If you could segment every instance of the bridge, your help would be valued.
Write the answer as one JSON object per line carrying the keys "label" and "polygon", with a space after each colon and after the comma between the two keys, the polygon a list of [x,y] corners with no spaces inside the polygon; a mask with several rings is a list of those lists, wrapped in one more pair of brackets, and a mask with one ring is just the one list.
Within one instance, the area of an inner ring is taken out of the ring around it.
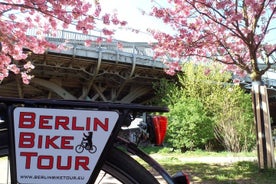
{"label": "bridge", "polygon": [[[58,45],[63,44],[65,49],[60,51],[54,50],[48,50],[42,55],[33,54],[28,58],[36,67],[31,74],[35,76],[29,85],[22,84],[20,77],[12,74],[1,83],[0,94],[2,96],[22,98],[53,98],[58,99],[102,101],[129,103],[140,103],[145,104],[154,97],[153,82],[157,82],[162,78],[170,78],[164,71],[164,66],[161,60],[153,58],[153,51],[148,43],[138,42],[129,42],[114,40],[110,42],[96,42],[101,37],[68,31],[58,31],[55,36],[47,36],[48,40]],[[276,97],[276,80],[267,78],[263,81],[269,86],[269,97],[275,101]],[[89,47],[85,46],[85,40],[95,40]],[[29,35],[35,35],[34,30],[29,30]],[[245,81],[249,89],[251,81]],[[272,67],[272,73],[275,73],[275,66]]]}
{"label": "bridge", "polygon": [[[50,98],[76,100],[74,99],[97,101],[103,101],[129,103],[140,103],[145,104],[154,96],[153,83],[158,81],[163,77],[170,77],[164,73],[164,66],[161,60],[153,59],[153,51],[148,43],[133,43],[114,40],[111,42],[99,42],[95,41],[100,37],[67,31],[59,31],[54,37],[50,36],[46,38],[52,42],[58,44],[63,44],[66,49],[58,51],[56,50],[49,50],[42,55],[33,54],[27,59],[33,62],[35,68],[31,74],[35,76],[31,81],[29,85],[22,84],[20,77],[12,74],[2,82],[0,90],[0,95],[3,96],[25,98]],[[84,45],[84,40],[96,40],[88,47]],[[27,34],[35,34],[31,32]]]}

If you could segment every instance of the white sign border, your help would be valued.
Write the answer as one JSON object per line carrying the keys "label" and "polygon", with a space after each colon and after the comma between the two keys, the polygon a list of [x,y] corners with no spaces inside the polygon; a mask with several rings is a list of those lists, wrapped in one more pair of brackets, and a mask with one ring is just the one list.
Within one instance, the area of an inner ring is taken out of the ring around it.
{"label": "white sign border", "polygon": [[[49,108],[31,107],[15,107],[13,110],[13,123],[14,121],[13,130],[14,146],[15,154],[14,152],[15,161],[17,166],[16,170],[17,174],[17,183],[41,183],[45,184],[52,183],[50,184],[59,183],[64,183],[68,184],[73,183],[79,183],[82,181],[71,180],[73,175],[68,172],[69,174],[64,177],[61,177],[57,179],[45,179],[42,174],[37,175],[36,179],[32,178],[33,179],[22,179],[22,174],[25,173],[19,165],[24,165],[19,158],[21,151],[27,148],[18,148],[19,143],[19,139],[18,135],[23,132],[26,128],[19,128],[19,113],[24,111],[31,112],[35,112],[39,117],[43,115],[47,115],[51,114],[56,113],[55,116],[68,116],[68,114],[82,113],[83,117],[88,114],[94,114],[90,117],[97,117],[101,119],[100,122],[104,122],[103,118],[107,118],[107,113],[110,119],[108,131],[108,136],[104,138],[98,139],[98,141],[94,137],[96,137],[98,132],[100,128],[95,132],[93,133],[93,142],[95,140],[95,145],[101,142],[106,141],[101,148],[101,146],[97,147],[98,156],[96,160],[99,159],[110,136],[114,128],[119,117],[118,111],[106,111],[98,110],[78,109]],[[91,169],[83,181],[83,183],[87,183],[92,173]],[[47,128],[48,123],[42,124],[41,127]],[[58,175],[57,172],[50,172],[46,169],[47,173],[54,173]],[[39,149],[39,144],[36,143],[36,149]],[[42,137],[47,135],[42,133],[43,134],[38,134]],[[52,152],[48,150],[49,152],[45,151],[46,155]],[[86,151],[85,155],[92,154],[85,150]],[[91,167],[95,168],[97,162]],[[83,133],[86,131],[79,130],[79,132]],[[75,126],[80,129],[80,125]],[[72,120],[73,115],[69,116]],[[67,147],[71,146],[68,142]],[[58,133],[58,130],[52,132]],[[75,136],[73,141],[76,141]],[[75,121],[79,124],[78,120]],[[80,116],[74,116],[78,118]],[[32,148],[28,148],[29,151]],[[44,165],[48,165],[45,162]],[[28,141],[24,142],[27,144]],[[34,132],[39,132],[38,130]],[[71,142],[69,139],[67,141]],[[37,128],[37,125],[34,126]],[[30,166],[33,168],[33,165]],[[64,180],[59,179],[63,178]],[[82,137],[82,135],[78,137]],[[78,131],[74,130],[76,132]],[[74,147],[75,150],[75,144]]]}

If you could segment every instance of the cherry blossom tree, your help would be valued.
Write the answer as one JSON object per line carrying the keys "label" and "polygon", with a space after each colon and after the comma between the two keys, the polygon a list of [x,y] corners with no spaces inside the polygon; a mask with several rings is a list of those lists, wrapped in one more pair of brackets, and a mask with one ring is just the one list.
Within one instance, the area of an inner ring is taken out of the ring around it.
{"label": "cherry blossom tree", "polygon": [[[54,35],[58,29],[62,29],[73,28],[77,31],[87,34],[89,30],[95,29],[97,25],[102,25],[102,32],[106,35],[113,35],[113,30],[106,28],[110,25],[123,26],[127,23],[119,20],[116,14],[102,13],[99,1],[71,0],[5,0],[0,2],[0,82],[9,75],[10,71],[16,74],[21,74],[24,83],[29,83],[31,76],[28,74],[30,70],[34,68],[31,62],[26,59],[30,53],[41,54],[47,49],[57,49],[60,47],[47,41],[45,35]],[[35,37],[27,34],[30,29],[35,30]],[[85,43],[91,43],[90,39]]]}
{"label": "cherry blossom tree", "polygon": [[[225,64],[225,69],[232,71],[239,76],[244,76],[248,73],[254,81],[261,80],[261,76],[275,63],[276,41],[274,36],[274,43],[270,42],[276,32],[276,4],[274,0],[221,0],[217,1],[207,0],[167,0],[171,5],[167,8],[155,6],[152,10],[151,15],[163,20],[167,24],[174,30],[172,33],[150,30],[157,42],[154,48],[157,56],[161,56],[168,55],[174,58],[193,58],[200,61],[206,60],[211,61],[220,62]],[[176,63],[172,63],[169,73],[173,74],[180,67],[176,67]]]}
{"label": "cherry blossom tree", "polygon": [[[152,9],[150,15],[159,18],[173,30],[169,32],[150,30],[157,42],[154,48],[157,57],[164,56],[168,56],[179,59],[180,61],[191,60],[201,62],[205,61],[210,62],[219,62],[225,64],[225,70],[230,70],[237,76],[243,77],[248,74],[253,81],[258,81],[257,89],[253,86],[252,91],[257,132],[259,166],[262,168],[275,167],[273,148],[269,149],[268,145],[271,144],[271,134],[269,118],[269,111],[263,107],[269,102],[264,96],[259,95],[261,80],[262,75],[269,70],[276,61],[275,57],[276,53],[276,42],[275,38],[276,30],[276,0],[175,0],[168,0],[168,6],[164,7],[158,6],[158,1],[155,1],[155,5]],[[164,61],[170,66],[166,73],[172,74],[181,69],[177,62]],[[262,93],[267,95],[267,92]],[[268,152],[272,153],[270,156]]]}

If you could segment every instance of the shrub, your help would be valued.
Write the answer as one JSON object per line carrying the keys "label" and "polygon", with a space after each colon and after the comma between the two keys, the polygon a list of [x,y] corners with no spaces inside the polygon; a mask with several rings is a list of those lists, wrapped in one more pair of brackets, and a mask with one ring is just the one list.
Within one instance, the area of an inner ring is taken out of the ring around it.
{"label": "shrub", "polygon": [[190,149],[204,148],[204,144],[212,142],[220,142],[224,146],[226,150],[237,152],[242,151],[251,151],[256,143],[255,140],[254,119],[251,101],[251,95],[246,93],[241,87],[230,83],[231,77],[230,73],[221,72],[221,66],[215,66],[195,65],[191,63],[183,66],[185,72],[178,74],[178,82],[173,82],[162,80],[159,85],[155,85],[155,89],[162,89],[157,92],[157,96],[162,99],[162,103],[168,105],[170,109],[168,115],[170,123],[169,124],[168,137],[167,141],[175,147],[185,150]]}
{"label": "shrub", "polygon": [[195,99],[182,99],[170,106],[171,111],[168,115],[169,120],[168,137],[168,142],[175,148],[181,149],[182,151],[191,150],[199,148],[204,148],[205,144],[210,140],[214,138],[213,129],[213,125],[211,119],[207,116],[202,103]]}

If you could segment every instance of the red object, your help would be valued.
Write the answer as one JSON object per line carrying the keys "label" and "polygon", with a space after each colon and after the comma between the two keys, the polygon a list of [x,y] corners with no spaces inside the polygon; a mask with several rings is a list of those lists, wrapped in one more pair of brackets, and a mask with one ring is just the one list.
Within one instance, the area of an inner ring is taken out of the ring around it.
{"label": "red object", "polygon": [[167,117],[158,115],[159,116],[154,116],[153,119],[154,130],[155,132],[156,145],[162,145],[166,134],[167,127],[168,121]]}

